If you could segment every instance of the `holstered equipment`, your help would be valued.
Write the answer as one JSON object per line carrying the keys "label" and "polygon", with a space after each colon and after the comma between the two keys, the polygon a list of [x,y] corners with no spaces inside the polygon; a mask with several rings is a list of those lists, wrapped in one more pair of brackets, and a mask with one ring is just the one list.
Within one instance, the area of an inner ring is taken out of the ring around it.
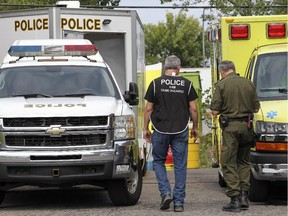
{"label": "holstered equipment", "polygon": [[225,117],[222,115],[219,116],[219,121],[220,127],[222,130],[226,129],[224,128],[228,126],[228,122],[229,122],[227,117]]}

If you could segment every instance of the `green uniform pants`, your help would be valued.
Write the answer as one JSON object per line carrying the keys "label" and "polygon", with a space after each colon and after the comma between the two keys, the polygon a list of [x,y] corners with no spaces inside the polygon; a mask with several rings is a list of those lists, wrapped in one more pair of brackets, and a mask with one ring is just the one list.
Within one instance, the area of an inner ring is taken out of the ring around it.
{"label": "green uniform pants", "polygon": [[246,122],[229,122],[227,127],[222,131],[223,141],[221,153],[221,163],[223,172],[223,176],[225,181],[227,185],[226,195],[230,197],[237,196],[240,194],[240,191],[248,191],[250,186],[250,163],[249,159],[250,151],[250,144],[253,139],[253,129],[248,130]]}

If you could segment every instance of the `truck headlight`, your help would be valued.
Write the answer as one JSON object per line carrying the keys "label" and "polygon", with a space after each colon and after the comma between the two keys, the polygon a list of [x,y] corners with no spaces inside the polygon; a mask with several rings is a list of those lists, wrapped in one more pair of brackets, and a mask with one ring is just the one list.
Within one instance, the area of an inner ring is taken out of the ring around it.
{"label": "truck headlight", "polygon": [[287,123],[283,123],[269,122],[257,121],[256,124],[256,132],[261,134],[265,133],[278,134],[283,134],[288,132],[287,127],[288,129],[288,125]]}
{"label": "truck headlight", "polygon": [[117,116],[115,117],[114,128],[114,136],[115,140],[130,139],[135,139],[136,135],[136,130],[135,117],[133,116]]}

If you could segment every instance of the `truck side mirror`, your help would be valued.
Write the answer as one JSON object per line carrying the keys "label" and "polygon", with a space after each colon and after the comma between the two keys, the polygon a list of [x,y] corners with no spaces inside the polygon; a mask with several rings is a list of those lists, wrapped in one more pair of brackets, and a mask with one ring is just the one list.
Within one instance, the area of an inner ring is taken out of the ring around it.
{"label": "truck side mirror", "polygon": [[139,98],[138,87],[136,83],[130,82],[129,85],[129,91],[125,91],[125,94],[123,95],[125,100],[128,104],[132,106],[134,105],[138,105],[139,103]]}

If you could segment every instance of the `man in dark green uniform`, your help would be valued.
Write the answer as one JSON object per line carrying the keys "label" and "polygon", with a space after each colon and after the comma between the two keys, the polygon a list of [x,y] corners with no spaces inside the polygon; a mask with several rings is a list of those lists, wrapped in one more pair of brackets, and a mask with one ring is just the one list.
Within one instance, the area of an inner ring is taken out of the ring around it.
{"label": "man in dark green uniform", "polygon": [[236,74],[234,62],[228,61],[224,61],[218,66],[222,79],[215,84],[214,91],[211,103],[211,110],[213,115],[221,114],[219,118],[223,140],[221,154],[221,162],[223,174],[223,177],[227,185],[226,195],[231,198],[231,202],[223,207],[222,211],[227,211],[238,212],[242,209],[248,209],[249,207],[247,196],[250,184],[250,163],[249,159],[250,149],[250,145],[253,141],[253,129],[252,125],[253,113],[257,113],[260,107],[259,99],[254,86],[251,81]]}

